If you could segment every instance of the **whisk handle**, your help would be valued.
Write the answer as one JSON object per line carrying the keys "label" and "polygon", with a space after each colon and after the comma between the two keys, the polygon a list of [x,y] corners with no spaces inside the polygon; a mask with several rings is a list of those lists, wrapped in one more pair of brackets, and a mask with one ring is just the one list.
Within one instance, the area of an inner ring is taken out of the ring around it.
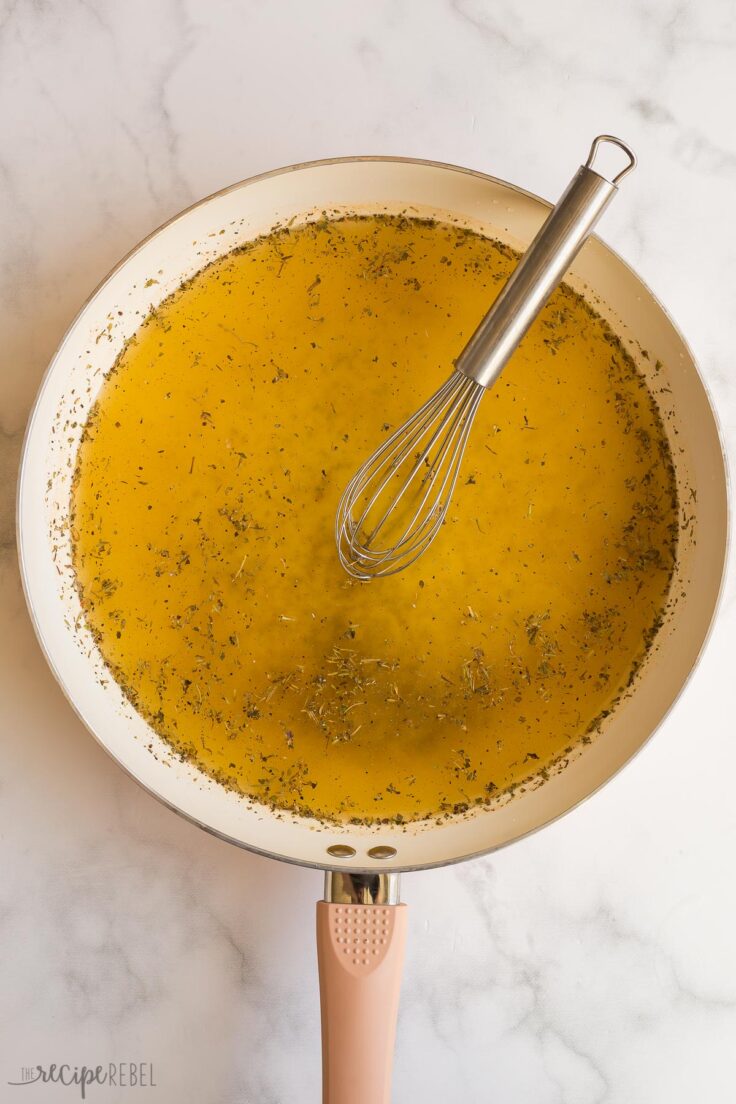
{"label": "whisk handle", "polygon": [[[563,278],[567,270],[618,189],[618,183],[636,166],[636,156],[626,144],[613,136],[601,135],[594,140],[586,163],[578,170],[456,362],[456,369],[488,389],[493,384],[533,322]],[[603,143],[614,144],[628,156],[628,163],[611,181],[592,168],[599,148]]]}

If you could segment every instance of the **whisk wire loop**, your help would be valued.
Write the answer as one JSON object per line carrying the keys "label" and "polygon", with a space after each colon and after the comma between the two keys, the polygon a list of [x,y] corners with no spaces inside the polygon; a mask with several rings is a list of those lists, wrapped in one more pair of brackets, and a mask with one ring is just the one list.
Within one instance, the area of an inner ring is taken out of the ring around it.
{"label": "whisk wire loop", "polygon": [[382,444],[357,472],[343,493],[336,515],[335,537],[341,564],[355,578],[365,579],[388,575],[404,569],[422,554],[437,534],[445,518],[477,407],[484,389],[473,380],[455,371],[429,400]]}

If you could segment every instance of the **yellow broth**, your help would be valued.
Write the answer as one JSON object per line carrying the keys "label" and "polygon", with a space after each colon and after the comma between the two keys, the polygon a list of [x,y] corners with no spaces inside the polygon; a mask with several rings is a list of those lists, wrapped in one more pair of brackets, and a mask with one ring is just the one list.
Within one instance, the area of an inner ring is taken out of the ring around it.
{"label": "yellow broth", "polygon": [[568,286],[558,290],[479,410],[448,521],[427,554],[402,574],[366,583],[352,581],[340,567],[333,542],[334,513],[342,489],[361,461],[439,385],[517,259],[506,246],[449,224],[400,216],[348,217],[274,232],[214,262],[153,311],[121,354],[89,417],[78,456],[73,495],[74,566],[85,618],[111,671],[134,706],[175,751],[222,784],[270,806],[330,820],[395,821],[449,815],[494,802],[528,780],[542,781],[585,743],[630,683],[660,623],[676,555],[677,507],[673,468],[657,408],[637,368],[607,325]]}

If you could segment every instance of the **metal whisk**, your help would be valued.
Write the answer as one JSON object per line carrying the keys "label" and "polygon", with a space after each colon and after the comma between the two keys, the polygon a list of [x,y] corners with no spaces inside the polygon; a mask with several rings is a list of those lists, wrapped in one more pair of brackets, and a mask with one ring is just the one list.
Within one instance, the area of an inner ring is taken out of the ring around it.
{"label": "metal whisk", "polygon": [[[579,169],[455,363],[452,374],[439,390],[376,450],[353,476],[341,498],[336,515],[335,538],[341,564],[352,577],[365,580],[397,573],[416,561],[434,540],[446,517],[475,415],[484,392],[493,385],[537,315],[556,288],[616,191],[619,183],[636,165],[636,156],[624,142],[608,134],[595,137],[586,163]],[[611,143],[628,155],[627,165],[610,180],[591,167],[602,143]]]}

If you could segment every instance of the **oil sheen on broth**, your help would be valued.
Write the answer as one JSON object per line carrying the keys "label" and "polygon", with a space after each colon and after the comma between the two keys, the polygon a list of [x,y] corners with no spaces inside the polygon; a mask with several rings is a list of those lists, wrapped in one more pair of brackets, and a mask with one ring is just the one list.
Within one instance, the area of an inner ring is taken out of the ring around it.
{"label": "oil sheen on broth", "polygon": [[173,749],[223,784],[269,805],[331,820],[406,820],[457,813],[496,801],[527,781],[540,782],[581,748],[628,685],[661,621],[676,554],[677,502],[671,458],[655,404],[633,363],[605,323],[568,287],[557,292],[480,408],[448,522],[427,555],[401,574],[369,583],[352,582],[339,566],[332,535],[338,494],[363,458],[440,383],[517,259],[508,248],[459,227],[410,217],[350,217],[272,233],[213,263],[153,311],[123,351],[88,420],[75,472],[72,529],[76,575],[85,616],[106,662],[131,702]]}

